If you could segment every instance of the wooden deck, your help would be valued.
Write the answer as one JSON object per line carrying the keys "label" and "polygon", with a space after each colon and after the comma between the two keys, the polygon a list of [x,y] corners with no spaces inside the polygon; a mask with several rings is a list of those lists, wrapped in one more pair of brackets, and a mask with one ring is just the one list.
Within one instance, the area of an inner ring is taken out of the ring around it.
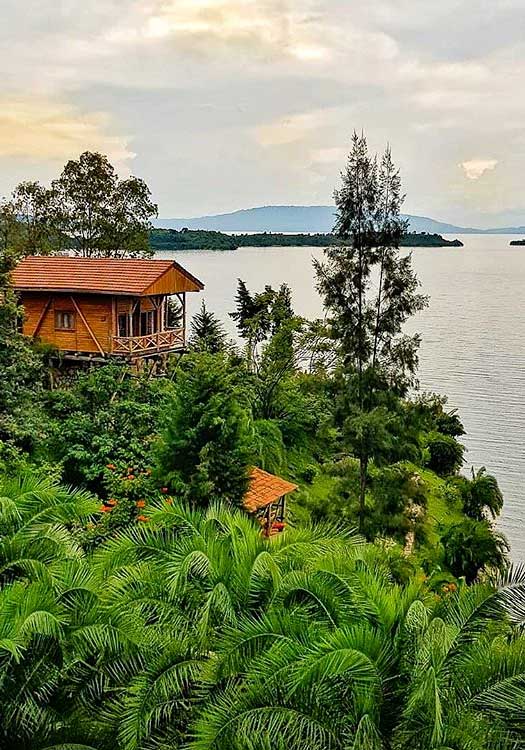
{"label": "wooden deck", "polygon": [[170,329],[141,336],[126,337],[114,336],[112,339],[112,354],[117,355],[142,356],[149,353],[153,354],[158,353],[179,350],[185,348],[185,332],[183,328]]}

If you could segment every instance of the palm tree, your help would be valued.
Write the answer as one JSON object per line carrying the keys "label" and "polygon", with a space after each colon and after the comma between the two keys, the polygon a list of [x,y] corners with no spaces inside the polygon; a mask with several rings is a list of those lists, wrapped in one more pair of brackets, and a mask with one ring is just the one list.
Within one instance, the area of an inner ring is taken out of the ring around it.
{"label": "palm tree", "polygon": [[87,492],[61,486],[56,480],[40,477],[28,472],[14,478],[0,478],[0,581],[21,578],[44,581],[50,586],[62,560],[83,557],[83,550],[71,530],[77,525],[83,524],[97,509],[97,504],[93,497]]}
{"label": "palm tree", "polygon": [[[525,622],[525,570],[510,571],[504,581],[448,588],[440,597],[428,591],[421,576],[401,585],[392,577],[386,553],[353,533],[326,526],[297,529],[267,540],[249,517],[214,505],[201,512],[166,502],[150,515],[150,522],[119,532],[89,557],[77,553],[72,532],[62,523],[63,545],[56,544],[34,565],[9,567],[0,585],[0,749],[43,750],[166,750],[181,747],[204,750],[525,750],[525,638],[520,630]],[[5,493],[12,520],[8,539],[27,526],[19,518],[35,518],[36,529],[59,524],[61,511],[50,501],[46,512],[15,511],[32,505],[28,493]],[[40,574],[44,559],[51,572],[49,581]]]}
{"label": "palm tree", "polygon": [[[370,597],[360,584],[362,561],[357,560],[352,573],[343,576],[337,609],[346,601],[345,621],[337,622],[326,614],[325,601],[333,602],[334,590],[316,608],[309,605],[319,597],[315,588],[303,582],[304,597],[275,610],[260,618],[246,618],[235,628],[226,629],[206,670],[209,695],[193,727],[192,750],[271,750],[308,748],[312,750],[340,749],[452,750],[514,750],[525,747],[525,639],[513,628],[509,613],[522,623],[525,619],[525,577],[522,570],[499,590],[488,584],[464,587],[435,602],[412,584],[410,596],[380,575]],[[373,580],[371,569],[365,565],[365,580]]]}
{"label": "palm tree", "polygon": [[1,478],[0,483],[0,701],[2,707],[2,726],[0,732],[0,747],[34,748],[47,741],[64,722],[57,697],[63,688],[64,675],[72,658],[67,641],[70,627],[81,618],[86,601],[76,593],[83,578],[84,588],[90,576],[82,549],[75,536],[75,527],[83,524],[98,506],[90,494],[60,486],[55,480],[38,477],[29,473],[13,478]]}
{"label": "palm tree", "polygon": [[482,520],[488,517],[495,519],[500,513],[503,507],[503,496],[498,484],[496,477],[487,473],[486,467],[482,467],[475,472],[473,466],[471,469],[472,478],[464,497],[464,510],[467,515],[477,520]]}
{"label": "palm tree", "polygon": [[255,523],[243,513],[212,505],[205,511],[192,511],[181,505],[165,505],[151,517],[151,524],[121,532],[96,553],[93,563],[100,584],[101,604],[108,622],[117,623],[136,640],[137,650],[116,654],[117,664],[100,665],[108,688],[97,696],[96,705],[104,704],[104,719],[116,728],[119,747],[130,750],[146,747],[177,747],[187,733],[187,727],[198,715],[203,675],[209,667],[210,659],[225,629],[235,627],[249,614],[259,619],[279,593],[292,599],[296,594],[291,585],[294,570],[298,572],[307,560],[312,563],[336,552],[352,555],[364,545],[361,539],[330,527],[292,531],[270,542],[263,537]]}
{"label": "palm tree", "polygon": [[49,735],[59,719],[49,705],[49,697],[57,687],[60,679],[61,647],[65,632],[65,613],[51,588],[41,581],[29,584],[14,582],[0,589],[0,700],[2,707],[2,719],[0,731],[0,747],[5,748],[15,747],[20,748],[31,747],[32,742]]}

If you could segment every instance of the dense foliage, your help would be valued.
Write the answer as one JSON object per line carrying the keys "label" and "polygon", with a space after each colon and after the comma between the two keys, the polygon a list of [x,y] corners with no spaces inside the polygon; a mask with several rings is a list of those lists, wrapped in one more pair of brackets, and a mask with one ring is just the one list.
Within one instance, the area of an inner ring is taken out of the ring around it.
{"label": "dense foliage", "polygon": [[173,400],[167,404],[167,422],[160,439],[157,454],[158,465],[157,473],[170,491],[195,506],[205,506],[215,499],[240,505],[247,488],[247,467],[249,460],[248,416],[242,404],[243,396],[235,381],[235,372],[220,355],[203,354],[198,357],[187,357],[182,364]]}
{"label": "dense foliage", "polygon": [[[464,474],[463,424],[442,396],[416,393],[418,336],[405,336],[404,321],[425,304],[408,257],[397,252],[404,231],[399,178],[388,151],[380,164],[369,154],[364,139],[356,135],[338,199],[337,242],[317,265],[318,283],[326,303],[328,320],[309,321],[295,314],[290,287],[251,289],[240,279],[231,314],[240,342],[229,341],[224,325],[204,303],[192,322],[187,354],[169,361],[160,378],[154,367],[109,363],[91,369],[50,366],[47,352],[18,333],[23,313],[10,289],[9,274],[22,250],[48,251],[64,234],[50,235],[41,218],[46,197],[36,185],[24,186],[25,221],[5,203],[1,213],[0,295],[0,750],[393,750],[525,750],[525,574],[508,566],[508,543],[492,526],[504,503],[496,479],[483,468]],[[289,499],[285,531],[267,538],[242,504],[253,464],[292,480],[300,487]],[[97,199],[96,189],[77,204],[69,203],[79,252],[102,253],[110,234],[84,235],[83,209]],[[70,190],[95,161],[89,156],[67,169]]]}
{"label": "dense foliage", "polygon": [[376,748],[421,749],[448,747],[511,750],[524,748],[523,715],[525,708],[525,640],[523,636],[525,581],[518,572],[495,587],[491,583],[442,587],[438,595],[430,594],[422,578],[414,577],[402,585],[394,581],[389,556],[352,533],[325,526],[294,529],[267,542],[246,516],[213,506],[197,513],[159,498],[148,523],[120,531],[90,554],[78,546],[76,530],[95,510],[87,493],[74,493],[49,482],[18,478],[2,485],[0,548],[2,579],[0,594],[1,725],[0,748],[90,747],[97,750],[188,747],[197,750]]}

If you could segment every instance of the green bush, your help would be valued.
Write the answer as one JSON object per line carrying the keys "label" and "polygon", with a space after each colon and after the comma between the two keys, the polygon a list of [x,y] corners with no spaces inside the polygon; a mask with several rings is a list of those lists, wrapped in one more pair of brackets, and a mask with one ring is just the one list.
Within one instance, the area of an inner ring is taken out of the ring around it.
{"label": "green bush", "polygon": [[463,464],[464,446],[459,443],[451,436],[438,433],[431,433],[428,437],[426,446],[429,452],[428,467],[441,476],[448,476],[456,473]]}
{"label": "green bush", "polygon": [[319,468],[313,464],[309,464],[302,470],[301,474],[301,478],[308,484],[312,484],[319,472]]}
{"label": "green bush", "polygon": [[507,557],[509,546],[504,536],[493,529],[487,520],[479,521],[468,518],[463,521],[445,528],[441,540],[444,550],[444,563],[456,578],[464,577],[468,583],[474,582],[481,571],[493,568],[501,572],[507,563]]}

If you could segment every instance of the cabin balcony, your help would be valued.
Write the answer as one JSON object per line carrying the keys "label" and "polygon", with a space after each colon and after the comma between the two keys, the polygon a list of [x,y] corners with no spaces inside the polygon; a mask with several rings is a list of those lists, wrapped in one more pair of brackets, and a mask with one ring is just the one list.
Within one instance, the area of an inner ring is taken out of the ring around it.
{"label": "cabin balcony", "polygon": [[185,332],[184,328],[175,328],[139,336],[113,336],[112,341],[112,354],[131,357],[140,357],[173,351],[181,350],[185,348]]}

